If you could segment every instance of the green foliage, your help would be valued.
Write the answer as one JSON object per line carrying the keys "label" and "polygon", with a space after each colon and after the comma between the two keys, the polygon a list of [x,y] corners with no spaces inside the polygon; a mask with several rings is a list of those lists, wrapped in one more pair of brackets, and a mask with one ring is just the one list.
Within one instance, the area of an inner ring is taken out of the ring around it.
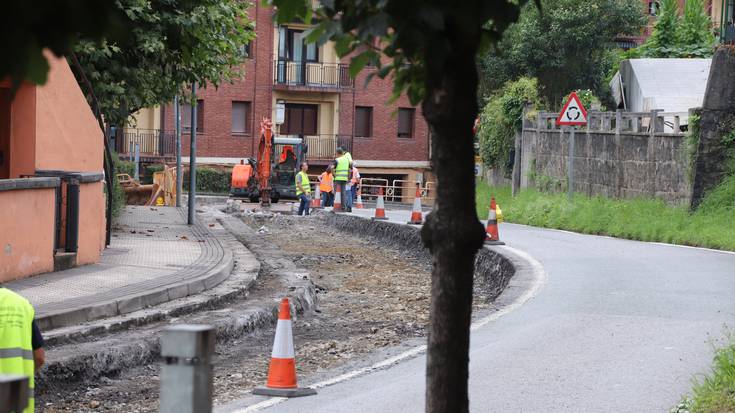
{"label": "green foliage", "polygon": [[0,42],[0,80],[9,77],[17,86],[23,79],[38,84],[45,83],[49,66],[43,54],[43,49],[48,49],[58,56],[68,54],[79,37],[95,40],[106,37],[122,40],[126,34],[124,22],[126,18],[112,1],[88,0],[27,0],[23,1],[3,1],[3,10],[0,16],[0,27],[2,27],[2,42]]}
{"label": "green foliage", "polygon": [[[231,170],[222,170],[210,168],[197,168],[197,180],[196,185],[197,191],[208,193],[229,193],[231,182]],[[188,170],[184,172],[183,183],[183,187],[185,191],[189,191],[189,172]]]}
{"label": "green foliage", "polygon": [[728,174],[735,174],[735,128],[721,138],[721,143],[725,151],[726,159],[725,169]]}
{"label": "green foliage", "polygon": [[609,93],[607,84],[604,80],[611,65],[611,51],[618,49],[615,39],[622,35],[637,35],[646,22],[639,0],[543,0],[541,12],[530,6],[524,8],[519,22],[510,27],[496,49],[485,55],[481,62],[484,94],[491,94],[508,81],[523,76],[538,78],[541,97],[556,110],[563,96],[571,90],[580,89],[591,89],[596,96],[604,97]]}
{"label": "green foliage", "polygon": [[670,413],[722,413],[735,411],[735,368],[735,344],[731,344],[715,350],[711,372],[700,380],[695,379],[691,397],[685,397],[679,405],[671,409]]}
{"label": "green foliage", "polygon": [[687,206],[671,206],[658,199],[645,198],[631,199],[613,199],[599,196],[591,197],[575,193],[573,202],[569,202],[565,193],[546,193],[533,189],[525,189],[513,198],[509,187],[491,187],[483,182],[477,183],[476,195],[478,216],[482,218],[486,216],[490,194],[494,195],[501,207],[506,221],[542,227],[564,229],[584,233],[606,235],[622,238],[705,247],[735,251],[735,218],[735,178],[730,177],[707,195],[698,209],[691,214]]}
{"label": "green foliage", "polygon": [[314,17],[317,23],[307,36],[307,41],[323,44],[330,40],[335,41],[336,53],[341,57],[351,55],[349,71],[353,77],[370,63],[376,69],[368,75],[368,80],[375,75],[381,78],[392,77],[394,99],[405,92],[412,104],[419,104],[427,92],[427,79],[439,77],[452,62],[460,39],[451,37],[450,33],[458,31],[449,29],[462,26],[464,37],[481,36],[483,43],[488,45],[500,39],[507,26],[515,21],[525,0],[480,1],[441,1],[405,0],[363,1],[321,1],[315,10],[310,10],[311,0],[269,0],[268,3],[277,7],[276,20],[281,23],[293,21],[296,17],[310,23]]}
{"label": "green foliage", "polygon": [[125,125],[130,114],[142,108],[171,101],[175,95],[185,93],[192,82],[215,86],[239,76],[237,67],[241,62],[240,48],[253,38],[253,26],[245,13],[250,3],[237,0],[199,0],[194,2],[182,0],[120,0],[114,3],[126,17],[125,25],[130,35],[123,41],[84,39],[75,46],[74,50],[100,104],[100,109],[107,122],[114,125]]}
{"label": "green foliage", "polygon": [[696,161],[699,147],[700,125],[700,115],[698,112],[689,116],[688,125],[688,131],[686,137],[686,145],[688,165],[687,166],[687,175],[690,183],[694,183],[694,174],[696,167]]}
{"label": "green foliage", "polygon": [[[112,214],[113,218],[116,218],[126,203],[126,197],[123,188],[118,183],[116,175],[113,179]],[[113,159],[115,174],[127,174],[132,177],[134,176],[134,170],[135,166],[134,162],[126,161],[121,160],[117,154],[113,153],[112,159]]]}
{"label": "green foliage", "polygon": [[[593,94],[592,90],[586,89],[579,89],[574,91],[576,92],[586,110],[594,109],[602,111],[606,110],[605,106],[603,106],[599,98]],[[571,96],[571,92],[562,98],[562,104],[566,103],[570,96]]]}
{"label": "green foliage", "polygon": [[702,58],[712,56],[715,39],[711,29],[711,20],[707,14],[703,0],[687,0],[682,18],[679,17],[678,0],[662,0],[660,13],[652,34],[639,49],[640,57],[669,58]]}
{"label": "green foliage", "polygon": [[155,172],[163,171],[165,165],[155,164],[147,164],[143,169],[143,175],[141,181],[145,184],[149,184],[153,182],[153,176]]}
{"label": "green foliage", "polygon": [[488,100],[480,115],[480,122],[477,134],[480,144],[480,151],[483,163],[489,167],[498,167],[513,163],[509,159],[510,150],[513,146],[515,134],[521,131],[523,110],[526,104],[540,105],[537,89],[537,80],[530,78],[521,78],[515,81],[507,83],[502,90]]}

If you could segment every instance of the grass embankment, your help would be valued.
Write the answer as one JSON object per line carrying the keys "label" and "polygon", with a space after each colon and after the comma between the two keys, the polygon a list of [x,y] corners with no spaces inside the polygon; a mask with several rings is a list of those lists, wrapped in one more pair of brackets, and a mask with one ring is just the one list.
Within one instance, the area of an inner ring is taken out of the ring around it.
{"label": "grass embankment", "polygon": [[504,218],[508,222],[594,234],[646,241],[654,241],[735,251],[735,176],[731,176],[707,196],[695,212],[690,213],[686,207],[672,207],[662,201],[654,199],[612,199],[604,197],[589,197],[579,194],[574,195],[573,202],[569,202],[566,194],[540,192],[534,189],[524,189],[517,197],[513,198],[509,187],[492,187],[483,182],[479,182],[476,189],[478,216],[486,220],[490,196],[494,195],[503,212]]}
{"label": "grass embankment", "polygon": [[718,349],[715,354],[712,370],[710,374],[700,380],[695,380],[691,397],[686,397],[676,406],[669,411],[673,413],[730,413],[735,412],[735,343],[726,347]]}

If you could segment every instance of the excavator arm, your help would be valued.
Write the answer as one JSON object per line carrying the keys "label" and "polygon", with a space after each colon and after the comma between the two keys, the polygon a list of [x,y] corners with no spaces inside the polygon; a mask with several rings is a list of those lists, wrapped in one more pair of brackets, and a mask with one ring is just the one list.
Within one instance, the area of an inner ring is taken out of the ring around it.
{"label": "excavator arm", "polygon": [[261,122],[261,130],[257,161],[257,170],[258,188],[260,192],[260,196],[261,206],[269,206],[271,202],[271,157],[273,141],[272,126],[272,121],[268,118],[263,118]]}

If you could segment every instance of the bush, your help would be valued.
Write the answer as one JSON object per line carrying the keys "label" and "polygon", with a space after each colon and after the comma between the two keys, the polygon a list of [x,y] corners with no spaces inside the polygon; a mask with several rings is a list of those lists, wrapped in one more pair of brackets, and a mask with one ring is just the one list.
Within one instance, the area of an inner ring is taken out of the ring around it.
{"label": "bush", "polygon": [[523,77],[515,81],[509,82],[495,95],[490,98],[480,114],[480,122],[477,134],[479,139],[481,156],[485,165],[492,168],[506,166],[512,166],[510,155],[516,133],[521,131],[523,111],[526,104],[539,105],[540,101],[537,91],[538,86],[536,78]]}
{"label": "bush", "polygon": [[[231,170],[221,170],[210,168],[197,168],[196,183],[197,191],[212,193],[228,193],[230,189],[231,179]],[[183,185],[185,191],[189,191],[189,171],[185,171]]]}
{"label": "bush", "polygon": [[113,153],[113,159],[115,174],[112,178],[113,186],[113,196],[112,215],[114,220],[118,216],[120,211],[126,203],[126,197],[123,188],[118,184],[117,175],[118,174],[126,173],[132,177],[134,174],[134,170],[135,166],[134,162],[120,160],[118,154]]}
{"label": "bush", "polygon": [[[579,89],[575,90],[576,94],[577,94],[586,110],[594,109],[595,110],[605,111],[606,107],[601,104],[601,100],[593,94],[592,90],[586,89]],[[564,97],[562,104],[566,104],[571,94],[571,92]]]}
{"label": "bush", "polygon": [[163,171],[165,165],[155,164],[146,164],[143,169],[143,175],[141,178],[141,183],[146,184],[153,184],[153,176],[155,172]]}

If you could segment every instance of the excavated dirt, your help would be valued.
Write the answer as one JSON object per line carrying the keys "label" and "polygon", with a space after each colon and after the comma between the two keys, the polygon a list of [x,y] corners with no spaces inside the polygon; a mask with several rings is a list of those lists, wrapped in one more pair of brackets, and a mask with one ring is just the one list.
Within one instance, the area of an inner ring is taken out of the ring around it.
{"label": "excavated dirt", "polygon": [[[378,242],[367,240],[338,231],[317,217],[250,215],[242,218],[254,231],[250,234],[240,234],[247,245],[249,240],[270,243],[280,248],[280,255],[306,270],[317,289],[318,299],[316,309],[294,320],[294,331],[298,374],[302,380],[312,374],[340,366],[376,350],[398,344],[407,339],[425,336],[428,321],[430,266],[425,259],[419,260],[408,252],[386,247]],[[153,412],[158,410],[159,367],[156,363],[125,371],[116,377],[104,377],[94,383],[79,383],[41,393],[36,405],[45,412],[90,411]],[[274,331],[271,327],[218,346],[215,364],[215,404],[221,404],[246,395],[252,388],[265,382]],[[262,258],[263,268],[251,297],[277,288],[273,278],[268,276],[268,260]],[[475,309],[487,307],[486,297],[476,290]]]}

